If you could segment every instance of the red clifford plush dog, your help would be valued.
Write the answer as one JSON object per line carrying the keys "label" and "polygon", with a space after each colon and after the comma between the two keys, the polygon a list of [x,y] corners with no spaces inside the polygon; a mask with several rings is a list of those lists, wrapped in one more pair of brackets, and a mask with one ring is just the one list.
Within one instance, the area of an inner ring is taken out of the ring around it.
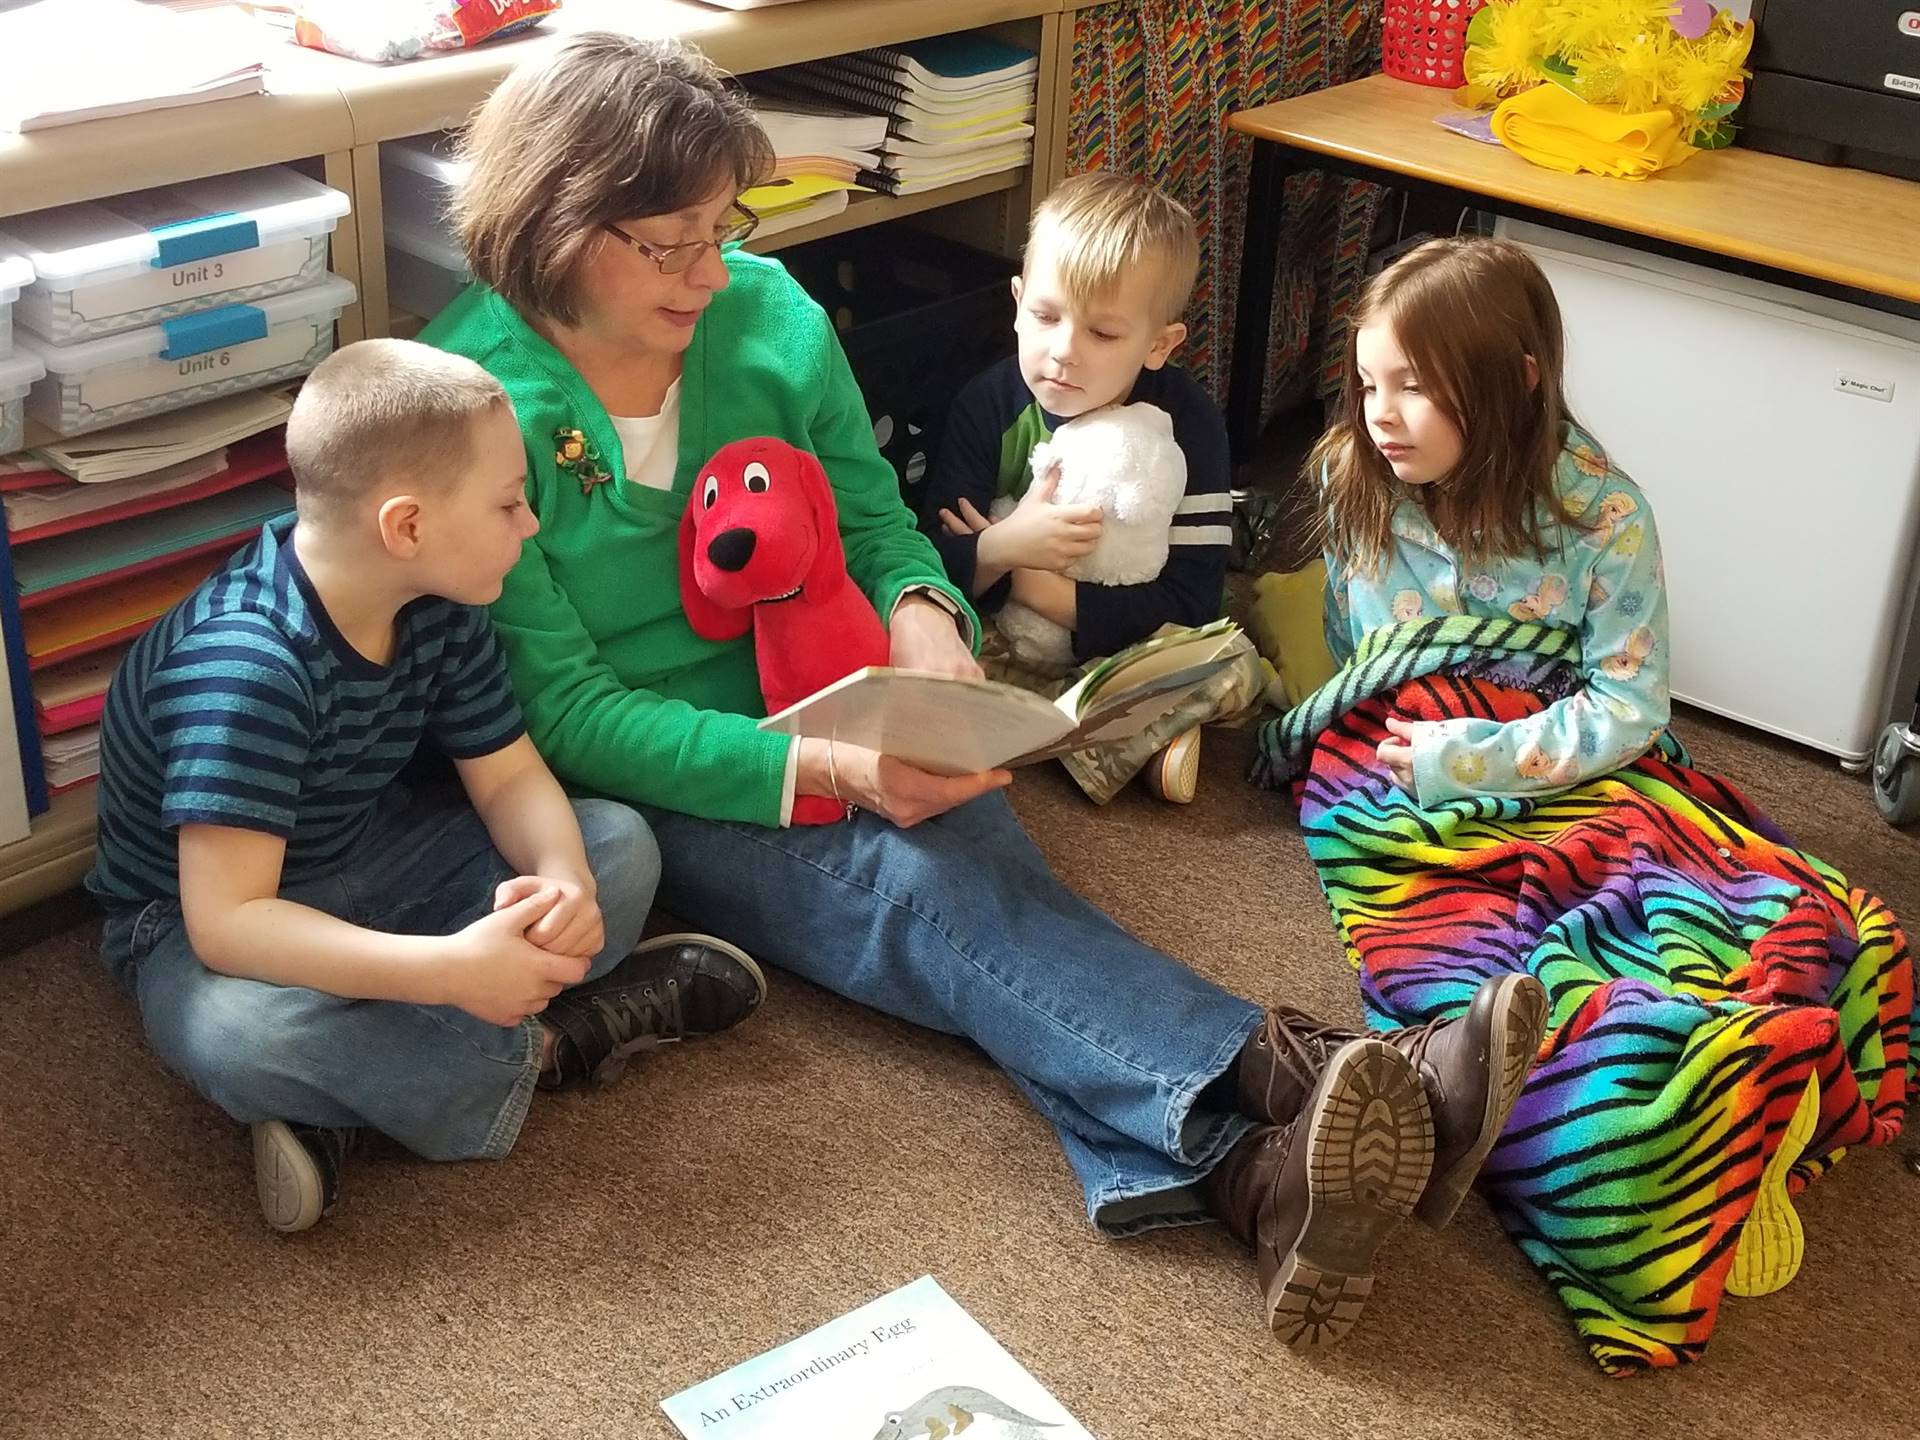
{"label": "red clifford plush dog", "polygon": [[[772,715],[859,668],[889,664],[890,640],[872,604],[847,575],[833,494],[817,458],[775,438],[752,438],[725,445],[700,470],[679,530],[679,580],[683,606],[694,632],[709,640],[734,640],[753,628],[759,679],[767,712]],[[795,824],[829,824],[845,816],[844,807],[827,796],[798,796],[791,816]]]}

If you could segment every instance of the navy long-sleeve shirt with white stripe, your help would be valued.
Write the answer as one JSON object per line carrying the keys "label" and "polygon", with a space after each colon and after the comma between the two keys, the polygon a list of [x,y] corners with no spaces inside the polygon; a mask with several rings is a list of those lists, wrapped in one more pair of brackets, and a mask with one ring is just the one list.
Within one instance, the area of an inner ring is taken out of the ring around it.
{"label": "navy long-sleeve shirt with white stripe", "polygon": [[410,603],[395,617],[395,653],[385,666],[364,658],[336,630],[292,550],[290,515],[269,522],[261,534],[135,643],[112,681],[102,723],[98,853],[88,886],[111,906],[178,896],[178,827],[201,823],[259,831],[286,839],[282,888],[335,870],[367,827],[381,795],[427,736],[455,759],[489,754],[516,740],[525,728],[487,611],[430,596]]}
{"label": "navy long-sleeve shirt with white stripe", "polygon": [[[1158,578],[1134,585],[1077,584],[1074,654],[1081,659],[1110,654],[1149,636],[1164,624],[1200,625],[1221,614],[1231,543],[1230,461],[1225,426],[1219,410],[1190,375],[1175,366],[1141,371],[1127,403],[1149,403],[1167,411],[1187,463],[1187,488],[1171,527],[1169,559]],[[939,522],[939,509],[956,510],[964,498],[984,515],[995,498],[1022,496],[1031,480],[1028,459],[1034,445],[1049,438],[1062,419],[1043,410],[1027,387],[1013,356],[985,370],[964,388],[952,406],[928,483],[922,521],[956,586],[973,594],[978,536],[948,536]],[[1006,603],[1012,586],[1009,576],[975,597],[976,609],[991,614]]]}

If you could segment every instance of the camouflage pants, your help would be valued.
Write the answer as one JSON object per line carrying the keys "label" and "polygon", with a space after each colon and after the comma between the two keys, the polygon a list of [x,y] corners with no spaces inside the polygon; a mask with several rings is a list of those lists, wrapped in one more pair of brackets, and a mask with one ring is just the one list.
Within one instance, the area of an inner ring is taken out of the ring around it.
{"label": "camouflage pants", "polygon": [[[1091,801],[1104,806],[1135,778],[1166,744],[1197,725],[1243,722],[1258,706],[1265,681],[1257,652],[1250,648],[1175,708],[1134,737],[1062,757],[1061,763]],[[987,678],[1026,689],[1050,699],[1056,698],[1080,678],[1094,662],[1063,672],[1029,666],[1014,658],[995,626],[986,621],[980,657]]]}

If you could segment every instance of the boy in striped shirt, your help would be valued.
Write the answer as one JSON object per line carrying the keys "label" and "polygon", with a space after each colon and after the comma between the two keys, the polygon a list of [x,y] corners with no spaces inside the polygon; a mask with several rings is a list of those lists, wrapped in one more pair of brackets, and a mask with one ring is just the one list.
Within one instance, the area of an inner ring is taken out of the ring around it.
{"label": "boy in striped shirt", "polygon": [[[765,983],[751,959],[709,937],[667,936],[636,949],[658,879],[659,853],[642,817],[612,801],[569,801],[527,736],[486,608],[537,526],[524,501],[525,449],[502,387],[471,361],[406,341],[366,341],[340,349],[306,380],[286,428],[296,511],[273,522],[134,645],[113,681],[103,721],[98,854],[87,884],[109,909],[102,949],[111,972],[133,994],[158,1057],[251,1131],[258,1197],[269,1225],[287,1232],[312,1226],[336,1199],[341,1161],[367,1128],[431,1159],[502,1158],[514,1143],[535,1089],[613,1077],[638,1050],[731,1027],[759,1005]],[[460,787],[415,794],[398,778],[425,741],[450,759]]]}
{"label": "boy in striped shirt", "polygon": [[[1076,660],[1108,655],[1146,638],[1165,625],[1203,625],[1221,613],[1231,541],[1230,461],[1225,427],[1218,409],[1190,375],[1167,362],[1187,336],[1181,316],[1197,275],[1198,243],[1191,215],[1161,192],[1112,174],[1096,172],[1071,178],[1049,195],[1033,217],[1021,275],[1013,281],[1017,354],[991,367],[964,388],[952,406],[929,481],[922,518],[955,584],[969,593],[984,616],[1015,600],[1070,631]],[[1187,489],[1171,524],[1169,560],[1157,578],[1131,586],[1075,581],[1062,572],[1092,549],[1102,529],[1099,506],[1052,504],[1050,478],[1029,475],[1029,453],[1064,421],[1118,403],[1147,403],[1167,411],[1187,463]],[[1102,801],[1144,767],[1154,792],[1182,804],[1193,797],[1201,722],[1213,716],[1182,711],[1136,738],[1082,757],[1068,767],[1092,797]],[[998,522],[987,517],[997,497],[1021,502]]]}

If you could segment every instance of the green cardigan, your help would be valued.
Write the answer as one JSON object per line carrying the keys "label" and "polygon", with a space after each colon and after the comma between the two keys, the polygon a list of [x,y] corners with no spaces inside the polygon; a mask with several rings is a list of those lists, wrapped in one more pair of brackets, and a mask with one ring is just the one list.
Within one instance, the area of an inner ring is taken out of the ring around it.
{"label": "green cardigan", "polygon": [[885,618],[907,586],[936,586],[972,614],[899,496],[895,474],[877,450],[865,404],[828,319],[776,261],[730,250],[731,285],[716,293],[686,352],[681,386],[679,456],[671,492],[613,480],[583,493],[579,478],[556,464],[556,432],[578,429],[614,477],[625,476],[621,442],[604,408],[571,365],[498,294],[475,284],[421,333],[422,341],[472,358],[500,380],[512,400],[528,450],[528,498],[541,526],[508,578],[493,612],[531,735],[562,780],[599,793],[710,818],[779,825],[790,740],[755,729],[764,712],[751,636],[718,644],[696,636],[684,616],[677,587],[677,528],[698,469],[722,444],[758,434],[777,437],[818,454],[833,484],[849,572]]}

